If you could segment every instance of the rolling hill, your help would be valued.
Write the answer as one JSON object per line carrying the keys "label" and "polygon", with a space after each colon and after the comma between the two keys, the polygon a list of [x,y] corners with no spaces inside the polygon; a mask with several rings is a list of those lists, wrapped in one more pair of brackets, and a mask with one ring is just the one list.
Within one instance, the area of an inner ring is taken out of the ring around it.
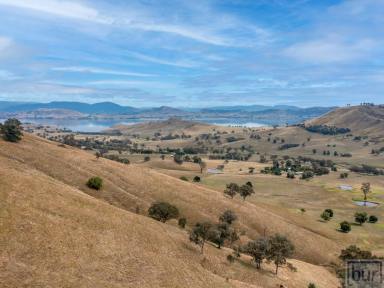
{"label": "rolling hill", "polygon": [[[26,134],[23,140],[16,144],[0,140],[0,248],[0,281],[4,287],[184,287],[275,287],[283,283],[289,287],[307,287],[309,282],[316,282],[319,287],[337,287],[337,280],[328,270],[316,264],[326,264],[335,259],[340,247],[334,239],[346,236],[336,232],[330,235],[297,224],[288,217],[282,217],[252,203],[240,200],[230,200],[217,191],[176,179],[139,165],[126,165],[101,158],[97,160],[93,155],[71,147],[61,147],[55,143]],[[231,266],[225,259],[229,251],[208,246],[206,254],[201,255],[196,247],[189,242],[187,232],[176,227],[175,223],[162,224],[145,216],[148,206],[155,200],[164,200],[175,204],[190,223],[209,219],[214,221],[224,209],[233,209],[239,216],[238,226],[246,232],[246,238],[252,238],[262,233],[267,226],[269,231],[286,234],[297,246],[295,258],[289,261],[299,270],[294,272],[285,267],[277,278],[267,271],[259,272],[250,265],[246,257]],[[104,179],[105,187],[100,191],[91,190],[85,186],[86,179],[97,174]],[[136,215],[131,211],[140,211]]]}
{"label": "rolling hill", "polygon": [[362,134],[361,135],[375,134],[377,136],[384,136],[384,105],[376,105],[374,106],[358,106],[346,107],[333,110],[326,114],[320,117],[307,121],[305,125],[326,125],[331,126],[350,128],[354,135]]}

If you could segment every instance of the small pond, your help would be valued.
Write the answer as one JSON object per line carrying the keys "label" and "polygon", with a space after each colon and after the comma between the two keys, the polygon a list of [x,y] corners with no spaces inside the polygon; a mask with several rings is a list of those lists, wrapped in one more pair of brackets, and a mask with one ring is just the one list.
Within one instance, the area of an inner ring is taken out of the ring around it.
{"label": "small pond", "polygon": [[354,201],[355,204],[359,206],[374,207],[378,206],[379,204],[380,203],[368,201],[364,202],[366,201]]}

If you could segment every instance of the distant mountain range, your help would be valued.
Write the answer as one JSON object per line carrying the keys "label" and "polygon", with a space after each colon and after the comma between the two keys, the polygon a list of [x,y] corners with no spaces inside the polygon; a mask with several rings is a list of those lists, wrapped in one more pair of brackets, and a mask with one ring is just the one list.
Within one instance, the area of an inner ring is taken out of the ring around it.
{"label": "distant mountain range", "polygon": [[45,103],[32,103],[4,101],[0,101],[0,118],[15,117],[27,119],[30,118],[55,118],[55,114],[53,110],[60,111],[60,119],[64,119],[67,112],[69,118],[116,118],[122,119],[127,118],[155,118],[162,119],[172,117],[179,117],[187,119],[201,120],[214,118],[218,119],[241,123],[251,121],[272,125],[277,124],[296,123],[322,115],[337,107],[318,107],[302,108],[294,106],[283,105],[269,106],[260,105],[238,106],[221,106],[205,108],[177,108],[166,106],[147,108],[139,108],[128,106],[123,106],[110,102],[104,102],[92,104],[77,102],[70,102],[60,101]]}

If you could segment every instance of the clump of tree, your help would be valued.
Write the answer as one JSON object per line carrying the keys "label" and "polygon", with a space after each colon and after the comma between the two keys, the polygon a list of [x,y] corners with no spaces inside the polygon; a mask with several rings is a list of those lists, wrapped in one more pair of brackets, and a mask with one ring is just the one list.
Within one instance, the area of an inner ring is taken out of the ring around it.
{"label": "clump of tree", "polygon": [[196,224],[190,233],[189,237],[190,241],[200,246],[201,250],[201,252],[203,255],[205,242],[208,241],[210,235],[210,231],[212,227],[212,223],[208,222],[205,222],[201,223],[196,223]]}
{"label": "clump of tree", "polygon": [[350,167],[350,170],[353,172],[364,174],[375,175],[384,175],[384,170],[382,169],[377,168],[369,165],[364,165],[364,164],[361,166],[354,166]]}
{"label": "clump of tree", "polygon": [[11,142],[17,142],[21,140],[22,138],[22,130],[21,123],[18,119],[14,118],[11,118],[7,120],[2,124],[0,124],[0,133],[2,136],[4,140]]}
{"label": "clump of tree", "polygon": [[242,247],[242,251],[251,256],[256,264],[256,268],[260,269],[263,259],[274,263],[276,268],[275,273],[278,274],[278,268],[285,264],[288,257],[291,257],[295,249],[293,244],[284,236],[279,234],[275,234],[274,236],[267,237],[263,237],[253,241],[248,242],[245,246]]}
{"label": "clump of tree", "polygon": [[86,184],[89,188],[97,190],[99,190],[101,189],[103,185],[103,181],[100,177],[96,176],[97,177],[92,177],[89,179],[88,180]]}
{"label": "clump of tree", "polygon": [[306,126],[305,129],[310,132],[319,133],[325,135],[333,135],[349,133],[351,131],[349,128],[345,128],[333,126],[323,125],[313,125],[311,126]]}
{"label": "clump of tree", "polygon": [[288,143],[284,144],[278,147],[280,148],[277,149],[282,150],[286,150],[292,148],[299,147],[300,145],[301,144],[293,143]]}
{"label": "clump of tree", "polygon": [[178,218],[179,214],[179,211],[177,207],[167,202],[155,202],[149,207],[148,211],[148,215],[152,218],[156,220],[164,223],[169,220],[172,219]]}

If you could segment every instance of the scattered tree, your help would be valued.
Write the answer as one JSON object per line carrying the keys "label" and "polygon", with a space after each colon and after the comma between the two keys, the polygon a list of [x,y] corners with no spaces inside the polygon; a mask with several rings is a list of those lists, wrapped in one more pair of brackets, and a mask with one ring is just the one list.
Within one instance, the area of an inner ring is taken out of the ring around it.
{"label": "scattered tree", "polygon": [[331,218],[330,213],[326,211],[325,212],[324,210],[320,216],[324,221],[329,221]]}
{"label": "scattered tree", "polygon": [[201,180],[202,179],[198,176],[196,176],[193,178],[193,182],[200,182]]}
{"label": "scattered tree", "polygon": [[370,215],[372,216],[369,216],[369,220],[367,220],[371,223],[376,223],[378,221],[378,217],[374,215]]}
{"label": "scattered tree", "polygon": [[205,169],[207,165],[205,164],[207,163],[201,160],[199,161],[199,165],[201,173],[202,174],[204,169]]}
{"label": "scattered tree", "polygon": [[152,204],[148,210],[148,215],[152,218],[156,220],[164,223],[169,220],[175,218],[179,217],[179,213],[178,208],[166,202],[156,202]]}
{"label": "scattered tree", "polygon": [[243,248],[242,250],[247,254],[251,256],[256,264],[256,266],[259,270],[261,267],[262,261],[267,258],[270,247],[269,248],[270,243],[268,239],[266,238],[259,238],[259,239],[252,241],[248,242]]}

